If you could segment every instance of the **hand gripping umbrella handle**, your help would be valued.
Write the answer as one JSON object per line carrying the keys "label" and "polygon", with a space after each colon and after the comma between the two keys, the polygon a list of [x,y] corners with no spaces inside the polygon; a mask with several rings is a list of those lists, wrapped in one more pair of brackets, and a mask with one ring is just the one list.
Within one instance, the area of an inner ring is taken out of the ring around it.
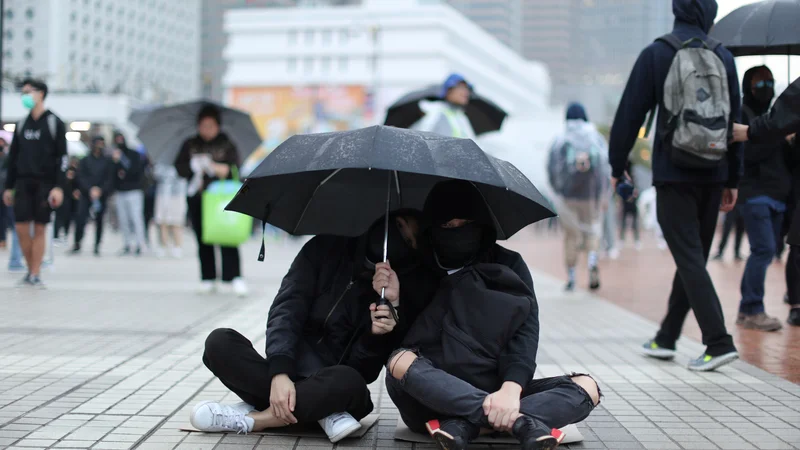
{"label": "hand gripping umbrella handle", "polygon": [[[386,203],[386,208],[383,250],[383,261],[388,262],[388,239],[389,217],[391,197],[392,171],[389,172],[388,181]],[[394,321],[397,322],[398,318],[396,310],[392,304],[385,298],[385,288],[381,288],[381,297],[377,304],[380,305],[388,305]],[[385,316],[380,316],[377,319],[389,318]]]}

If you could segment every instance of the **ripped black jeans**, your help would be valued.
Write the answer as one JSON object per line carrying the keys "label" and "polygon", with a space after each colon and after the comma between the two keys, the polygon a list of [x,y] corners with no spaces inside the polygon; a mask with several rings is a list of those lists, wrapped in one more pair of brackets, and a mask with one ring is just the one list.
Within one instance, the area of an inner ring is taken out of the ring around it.
{"label": "ripped black jeans", "polygon": [[[401,380],[396,380],[388,369],[386,379],[387,390],[405,423],[411,430],[421,433],[426,433],[425,424],[430,420],[436,419],[440,420],[458,417],[483,428],[492,428],[483,411],[483,403],[488,393],[474,387],[470,384],[442,370],[436,368],[430,360],[418,356]],[[523,389],[521,396],[520,413],[532,417],[538,425],[537,431],[542,435],[549,434],[552,428],[559,428],[582,421],[591,413],[595,406],[589,394],[570,378],[585,374],[574,374],[555,377],[531,380]],[[598,385],[598,394],[602,394]]]}

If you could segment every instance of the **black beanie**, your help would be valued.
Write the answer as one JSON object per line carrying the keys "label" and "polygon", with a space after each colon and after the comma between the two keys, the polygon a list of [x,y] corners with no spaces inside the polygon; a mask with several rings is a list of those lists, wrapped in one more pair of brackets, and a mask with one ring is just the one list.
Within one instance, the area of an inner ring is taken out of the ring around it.
{"label": "black beanie", "polygon": [[437,183],[427,196],[424,207],[424,214],[433,226],[437,226],[456,218],[470,220],[493,228],[493,221],[482,195],[471,182],[460,180],[449,180]]}

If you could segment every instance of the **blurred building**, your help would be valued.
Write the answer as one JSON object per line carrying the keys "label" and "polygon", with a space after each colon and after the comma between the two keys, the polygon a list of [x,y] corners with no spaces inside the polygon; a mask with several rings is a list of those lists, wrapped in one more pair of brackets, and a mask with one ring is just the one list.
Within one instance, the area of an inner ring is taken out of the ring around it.
{"label": "blurred building", "polygon": [[554,84],[553,101],[558,104],[579,100],[585,104],[593,121],[611,122],[631,69],[642,49],[659,36],[669,32],[672,28],[674,19],[671,2],[648,0],[524,0],[523,23],[523,56],[540,61],[548,66]]}
{"label": "blurred building", "polygon": [[223,91],[221,83],[226,67],[222,54],[226,44],[226,34],[223,28],[223,19],[226,11],[241,9],[273,7],[310,7],[353,4],[360,3],[360,0],[202,0],[201,48],[203,49],[202,54],[200,79],[202,87],[202,97],[222,101]]}
{"label": "blurred building", "polygon": [[194,98],[200,93],[198,76],[200,63],[200,0],[4,0],[3,73],[6,83],[29,75],[45,79],[53,92],[76,92],[118,95],[122,94],[150,101],[170,102]]}
{"label": "blurred building", "polygon": [[263,135],[274,142],[280,142],[291,134],[360,127],[383,121],[386,107],[405,93],[442,81],[451,72],[461,72],[481,94],[489,97],[514,116],[547,108],[551,84],[543,65],[526,60],[446,4],[421,4],[412,0],[372,0],[357,6],[304,9],[292,8],[267,8],[228,11],[225,17],[225,30],[228,34],[228,43],[224,52],[228,67],[223,81],[226,102],[250,112]]}
{"label": "blurred building", "polygon": [[523,6],[526,0],[447,0],[447,3],[495,37],[510,48],[523,55],[524,40],[523,15]]}

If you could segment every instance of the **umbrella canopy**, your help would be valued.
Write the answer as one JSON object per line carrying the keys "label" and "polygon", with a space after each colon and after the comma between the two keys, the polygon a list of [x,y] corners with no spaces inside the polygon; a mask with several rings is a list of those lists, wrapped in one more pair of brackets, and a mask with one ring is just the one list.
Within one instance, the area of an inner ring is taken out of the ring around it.
{"label": "umbrella canopy", "polygon": [[711,37],[720,41],[736,56],[765,55],[800,55],[800,0],[770,0],[751,4],[738,8],[723,18],[715,24],[710,33]]}
{"label": "umbrella canopy", "polygon": [[196,135],[197,115],[203,107],[210,104],[219,108],[221,116],[221,132],[225,133],[235,145],[241,160],[246,159],[261,143],[261,138],[250,117],[246,112],[221,106],[212,102],[196,101],[157,109],[150,113],[140,128],[138,137],[145,147],[152,161],[167,164],[173,164],[176,157],[179,152],[184,141]]}
{"label": "umbrella canopy", "polygon": [[159,107],[155,105],[151,105],[133,110],[129,115],[128,120],[137,127],[141,128],[151,113]]}
{"label": "umbrella canopy", "polygon": [[473,182],[481,193],[493,215],[499,239],[506,239],[524,227],[539,220],[554,216],[547,203],[534,185],[513,165],[485,154],[472,140],[447,137],[436,134],[383,126],[375,126],[356,130],[293,136],[279,146],[255,169],[226,209],[250,215],[296,235],[311,234],[329,234],[345,236],[359,236],[389,209],[406,208],[422,209],[428,193],[437,182],[448,179],[459,179]]}
{"label": "umbrella canopy", "polygon": [[[420,100],[436,101],[441,99],[442,85],[433,85],[423,89],[406,94],[388,108],[384,125],[402,128],[408,128],[425,115],[419,105]],[[465,109],[466,114],[476,135],[499,130],[508,114],[501,108],[490,100],[473,92],[469,103]]]}

